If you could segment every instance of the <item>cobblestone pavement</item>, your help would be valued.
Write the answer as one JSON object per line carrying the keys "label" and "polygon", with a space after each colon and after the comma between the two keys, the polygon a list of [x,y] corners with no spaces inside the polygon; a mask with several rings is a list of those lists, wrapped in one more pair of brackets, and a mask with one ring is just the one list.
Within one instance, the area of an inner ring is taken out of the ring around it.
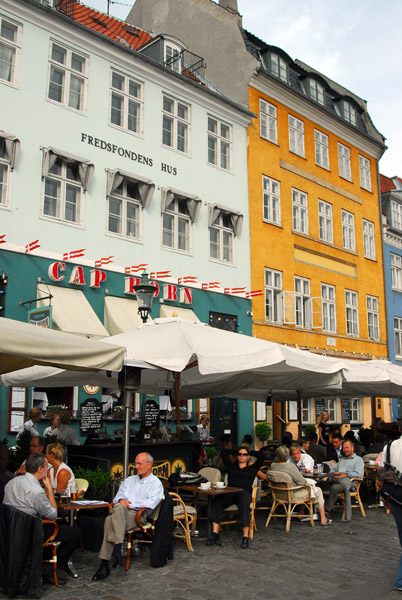
{"label": "cobblestone pavement", "polygon": [[290,532],[286,535],[284,519],[278,519],[265,528],[266,510],[257,514],[258,529],[248,551],[240,548],[241,535],[238,526],[232,525],[221,534],[224,547],[206,547],[203,541],[194,541],[194,553],[189,553],[182,540],[174,540],[174,559],[163,568],[155,569],[150,566],[148,550],[143,556],[133,556],[129,572],[117,568],[106,581],[92,582],[92,577],[99,563],[96,553],[75,551],[74,562],[79,578],[75,580],[69,578],[65,587],[44,586],[43,600],[133,600],[192,600],[205,599],[256,600],[262,598],[269,600],[342,600],[346,598],[356,600],[395,600],[401,593],[393,590],[396,573],[401,551],[393,517],[380,508],[366,511],[367,519],[363,518],[358,510],[353,510],[353,521],[348,524],[340,523],[340,510],[336,511],[333,524],[325,529],[317,523],[313,529],[308,522],[292,521]]}

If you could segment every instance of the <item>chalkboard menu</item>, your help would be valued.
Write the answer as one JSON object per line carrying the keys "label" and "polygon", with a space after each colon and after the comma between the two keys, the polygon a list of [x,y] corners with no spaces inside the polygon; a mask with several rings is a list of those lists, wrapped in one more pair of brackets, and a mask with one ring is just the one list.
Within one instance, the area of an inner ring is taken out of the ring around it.
{"label": "chalkboard menu", "polygon": [[159,428],[159,405],[153,400],[147,400],[143,405],[143,424],[145,428],[151,428],[155,427]]}
{"label": "chalkboard menu", "polygon": [[316,422],[321,413],[326,411],[325,400],[321,398],[316,398],[315,401],[315,406]]}
{"label": "chalkboard menu", "polygon": [[342,424],[349,424],[350,422],[350,399],[341,399],[341,420]]}
{"label": "chalkboard menu", "polygon": [[92,435],[98,432],[102,427],[102,405],[99,401],[94,398],[89,398],[83,402],[80,407],[81,418],[80,425],[80,432],[82,436],[88,435]]}

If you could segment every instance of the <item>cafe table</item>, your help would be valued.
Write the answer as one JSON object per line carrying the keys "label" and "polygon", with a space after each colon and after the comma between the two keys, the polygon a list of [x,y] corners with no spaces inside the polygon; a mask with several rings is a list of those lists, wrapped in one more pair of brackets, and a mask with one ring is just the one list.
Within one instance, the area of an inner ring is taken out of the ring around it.
{"label": "cafe table", "polygon": [[[196,494],[202,494],[207,496],[208,502],[208,517],[210,516],[212,505],[213,499],[218,496],[230,493],[242,492],[244,490],[242,488],[227,486],[222,488],[218,488],[211,484],[211,489],[205,489],[195,484],[194,485],[184,484],[175,484],[171,485],[168,483],[164,483],[165,487],[172,489],[177,489],[177,490],[190,492]],[[208,518],[207,523],[208,538],[212,535],[212,524],[209,518]]]}

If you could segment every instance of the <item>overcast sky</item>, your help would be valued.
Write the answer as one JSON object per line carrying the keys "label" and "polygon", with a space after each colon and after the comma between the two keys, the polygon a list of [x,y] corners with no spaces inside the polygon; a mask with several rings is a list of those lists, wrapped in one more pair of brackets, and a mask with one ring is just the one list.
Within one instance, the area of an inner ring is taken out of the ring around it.
{"label": "overcast sky", "polygon": [[[402,4],[399,0],[238,0],[239,11],[243,16],[243,27],[267,43],[279,46],[294,59],[300,59],[367,101],[369,113],[376,127],[386,138],[388,148],[380,162],[380,171],[387,176],[402,175],[402,37],[401,32]],[[110,15],[124,20],[127,16],[132,3],[128,1],[110,4]],[[107,13],[107,0],[81,0],[86,4]]]}

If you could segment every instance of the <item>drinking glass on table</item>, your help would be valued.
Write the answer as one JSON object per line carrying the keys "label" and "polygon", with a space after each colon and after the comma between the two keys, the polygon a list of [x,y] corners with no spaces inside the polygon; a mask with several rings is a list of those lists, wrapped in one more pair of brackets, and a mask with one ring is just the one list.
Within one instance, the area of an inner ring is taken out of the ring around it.
{"label": "drinking glass on table", "polygon": [[60,490],[60,506],[62,506],[67,505],[69,497],[68,492],[65,488],[64,490]]}

